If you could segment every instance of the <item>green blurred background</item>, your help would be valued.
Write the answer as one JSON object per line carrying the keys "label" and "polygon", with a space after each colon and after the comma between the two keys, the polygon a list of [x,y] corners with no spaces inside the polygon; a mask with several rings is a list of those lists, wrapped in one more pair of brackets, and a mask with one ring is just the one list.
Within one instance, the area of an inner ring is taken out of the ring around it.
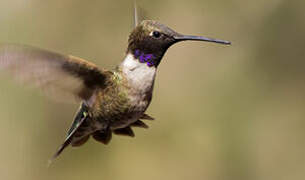
{"label": "green blurred background", "polygon": [[[78,105],[61,104],[51,101],[40,94],[38,90],[29,89],[18,85],[1,73],[0,96],[1,121],[0,132],[0,180],[51,180],[56,179],[60,180],[107,179],[111,180],[164,179],[182,180],[186,179],[229,180],[255,179],[260,180],[294,180],[305,179],[305,60],[305,15],[304,11],[305,1],[269,0],[244,1],[240,0],[189,0],[185,1],[171,0],[139,0],[138,4],[144,9],[151,19],[157,20],[182,33],[208,36],[232,41],[233,45],[229,47],[211,43],[191,42],[180,43],[169,49],[160,66],[156,81],[153,101],[147,112],[157,119],[149,124],[149,130],[135,129],[136,138],[115,136],[109,145],[105,146],[92,140],[80,148],[69,148],[47,169],[47,161],[64,139]],[[94,0],[90,1],[78,0],[0,0],[0,41],[27,44],[88,59],[105,68],[112,68],[123,59],[127,43],[127,38],[133,26],[133,3],[129,1]]]}

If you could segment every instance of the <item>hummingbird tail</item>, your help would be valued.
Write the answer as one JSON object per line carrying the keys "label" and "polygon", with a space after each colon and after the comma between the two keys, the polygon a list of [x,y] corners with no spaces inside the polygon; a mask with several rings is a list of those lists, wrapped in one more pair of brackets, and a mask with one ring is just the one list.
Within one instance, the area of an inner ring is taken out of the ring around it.
{"label": "hummingbird tail", "polygon": [[140,118],[140,119],[149,120],[154,120],[154,118],[146,114],[143,114]]}
{"label": "hummingbird tail", "polygon": [[95,131],[92,135],[93,138],[97,141],[102,143],[106,145],[109,143],[112,138],[112,131],[108,128],[104,130]]}
{"label": "hummingbird tail", "polygon": [[114,130],[114,134],[119,135],[127,136],[134,137],[135,135],[133,131],[130,126],[127,126],[127,127]]}
{"label": "hummingbird tail", "polygon": [[81,138],[81,139],[74,141],[74,139],[71,143],[71,146],[74,147],[78,147],[86,143],[88,140],[90,136],[91,135],[87,135],[87,136]]}

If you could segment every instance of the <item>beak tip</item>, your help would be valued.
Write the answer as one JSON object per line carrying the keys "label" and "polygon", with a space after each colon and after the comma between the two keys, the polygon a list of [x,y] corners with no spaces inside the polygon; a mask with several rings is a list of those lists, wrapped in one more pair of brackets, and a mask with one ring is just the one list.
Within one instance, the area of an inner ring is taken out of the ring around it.
{"label": "beak tip", "polygon": [[227,45],[231,45],[233,44],[229,41],[224,41],[224,44]]}

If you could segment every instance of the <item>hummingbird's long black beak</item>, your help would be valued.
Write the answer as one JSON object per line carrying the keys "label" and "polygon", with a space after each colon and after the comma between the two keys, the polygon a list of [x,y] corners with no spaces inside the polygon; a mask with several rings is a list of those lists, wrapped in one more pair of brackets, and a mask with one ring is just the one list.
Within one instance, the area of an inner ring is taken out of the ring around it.
{"label": "hummingbird's long black beak", "polygon": [[177,42],[182,41],[190,40],[197,41],[204,41],[218,43],[228,45],[232,44],[231,43],[231,42],[223,40],[209,38],[200,36],[184,35],[177,35],[179,36],[174,36],[174,38]]}

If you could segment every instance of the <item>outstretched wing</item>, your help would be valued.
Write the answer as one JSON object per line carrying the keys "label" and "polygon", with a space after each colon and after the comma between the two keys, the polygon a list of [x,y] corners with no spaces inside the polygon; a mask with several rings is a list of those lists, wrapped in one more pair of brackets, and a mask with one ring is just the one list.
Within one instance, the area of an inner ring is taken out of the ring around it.
{"label": "outstretched wing", "polygon": [[134,2],[134,10],[133,14],[134,20],[133,19],[134,24],[134,28],[135,27],[141,23],[141,21],[145,20],[146,18],[147,20],[147,12],[145,11],[137,5],[136,0]]}
{"label": "outstretched wing", "polygon": [[56,152],[49,161],[49,165],[51,164],[53,160],[59,156],[66,147],[72,143],[72,146],[79,146],[86,142],[88,140],[89,136],[89,135],[84,137],[84,133],[88,133],[84,131],[88,128],[88,124],[86,124],[90,118],[88,112],[88,107],[83,103],[82,103],[78,112],[77,113],[66,138],[62,145],[60,146]]}
{"label": "outstretched wing", "polygon": [[56,100],[67,102],[75,102],[75,100],[87,100],[92,94],[95,89],[104,86],[107,75],[107,71],[100,70],[94,64],[77,57],[63,55],[56,53],[29,46],[9,44],[11,45],[3,44],[5,45],[0,45],[0,69],[9,72],[19,82],[41,88],[45,92],[47,96],[56,98]]}

